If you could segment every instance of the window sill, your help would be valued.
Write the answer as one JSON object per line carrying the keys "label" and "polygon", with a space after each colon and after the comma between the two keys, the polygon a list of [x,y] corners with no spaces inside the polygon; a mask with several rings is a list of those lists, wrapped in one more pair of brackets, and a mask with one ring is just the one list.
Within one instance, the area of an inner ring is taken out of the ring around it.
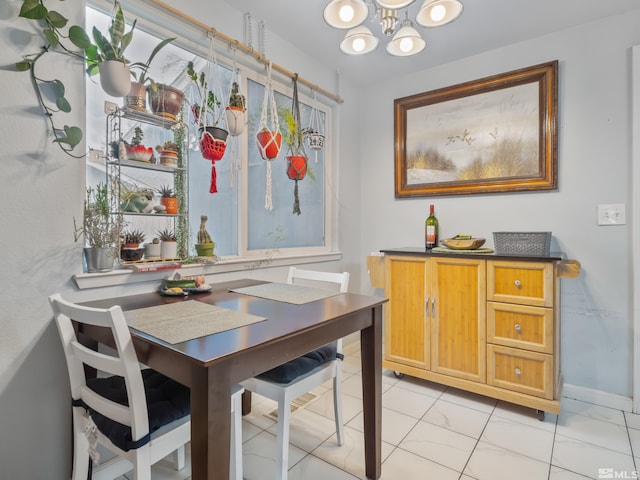
{"label": "window sill", "polygon": [[336,261],[342,258],[342,252],[331,252],[318,254],[283,256],[272,258],[265,257],[253,259],[226,259],[214,264],[186,264],[175,270],[160,270],[148,272],[137,272],[127,269],[115,269],[111,272],[99,273],[87,273],[77,274],[72,277],[80,290],[116,286],[137,283],[159,281],[177,270],[186,275],[206,275],[251,270],[270,267],[288,266],[309,263]]}

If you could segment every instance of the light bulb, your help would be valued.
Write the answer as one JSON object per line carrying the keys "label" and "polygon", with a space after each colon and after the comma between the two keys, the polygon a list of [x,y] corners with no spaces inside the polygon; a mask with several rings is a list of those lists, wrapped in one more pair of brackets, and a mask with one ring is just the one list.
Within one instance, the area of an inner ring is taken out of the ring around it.
{"label": "light bulb", "polygon": [[435,22],[440,22],[446,15],[446,8],[442,5],[436,5],[431,9],[430,14],[431,19]]}
{"label": "light bulb", "polygon": [[364,49],[366,44],[364,39],[360,38],[356,38],[352,43],[352,47],[355,52],[362,52]]}
{"label": "light bulb", "polygon": [[412,50],[413,46],[413,42],[412,38],[408,37],[405,37],[401,39],[399,46],[400,50],[404,53],[410,52]]}
{"label": "light bulb", "polygon": [[345,5],[341,7],[339,11],[339,15],[340,19],[344,22],[348,22],[352,20],[354,16],[354,10],[352,6],[350,5]]}

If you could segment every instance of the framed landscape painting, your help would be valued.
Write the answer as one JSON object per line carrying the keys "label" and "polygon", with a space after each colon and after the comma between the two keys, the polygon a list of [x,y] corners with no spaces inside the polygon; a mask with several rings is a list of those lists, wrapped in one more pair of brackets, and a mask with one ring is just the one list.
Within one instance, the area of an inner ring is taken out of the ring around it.
{"label": "framed landscape painting", "polygon": [[395,197],[434,196],[557,189],[557,81],[558,61],[546,63],[399,99],[394,100],[395,162]]}

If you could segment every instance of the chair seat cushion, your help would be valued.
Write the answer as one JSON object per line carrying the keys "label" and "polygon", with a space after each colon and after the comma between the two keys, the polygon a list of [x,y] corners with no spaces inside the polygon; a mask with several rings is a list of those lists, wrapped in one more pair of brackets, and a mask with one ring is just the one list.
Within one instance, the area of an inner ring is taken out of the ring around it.
{"label": "chair seat cushion", "polygon": [[[143,369],[142,374],[147,402],[150,434],[164,426],[189,414],[190,406],[190,389],[151,369]],[[130,427],[123,425],[108,418],[95,411],[91,411],[91,416],[98,429],[106,436],[119,448],[125,451],[137,448],[147,443],[150,439],[150,435],[135,442],[133,441]],[[128,400],[123,377],[114,376],[107,378],[96,378],[88,381],[87,386],[99,394],[119,404],[128,405]]]}
{"label": "chair seat cushion", "polygon": [[304,355],[272,369],[257,376],[258,378],[272,382],[286,384],[318,367],[318,366],[337,358],[342,358],[342,355],[337,354],[337,349],[335,343],[326,345]]}

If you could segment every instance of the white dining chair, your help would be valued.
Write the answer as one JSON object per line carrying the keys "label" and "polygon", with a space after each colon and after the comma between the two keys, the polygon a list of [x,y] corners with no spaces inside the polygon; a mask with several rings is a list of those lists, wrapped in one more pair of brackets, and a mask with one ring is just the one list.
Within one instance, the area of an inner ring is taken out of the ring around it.
{"label": "white dining chair", "polygon": [[[107,309],[89,308],[66,301],[58,294],[53,294],[49,299],[63,347],[69,374],[73,411],[73,435],[74,447],[72,480],[86,480],[90,470],[92,479],[114,479],[134,469],[134,480],[151,480],[151,466],[173,452],[176,469],[182,469],[185,463],[184,446],[190,440],[189,389],[152,369],[142,369],[138,362],[128,325],[122,310],[118,305]],[[244,389],[238,384],[231,395],[232,408],[230,480],[242,480],[241,395]],[[116,351],[112,354],[95,351],[81,344],[77,338],[72,319],[78,323],[111,329]],[[98,460],[95,456],[99,444],[117,455],[93,467],[91,459]],[[98,370],[97,378],[85,379],[85,365]]]}
{"label": "white dining chair", "polygon": [[[344,445],[344,429],[341,396],[342,370],[342,339],[324,346],[305,355],[241,383],[245,389],[278,402],[277,424],[276,480],[287,480],[288,469],[290,406],[291,401],[330,380],[333,382],[334,413],[338,446]],[[342,293],[348,292],[349,272],[335,273],[306,270],[290,267],[287,283],[297,284],[302,282],[306,285],[321,286],[325,288],[330,286]]]}

